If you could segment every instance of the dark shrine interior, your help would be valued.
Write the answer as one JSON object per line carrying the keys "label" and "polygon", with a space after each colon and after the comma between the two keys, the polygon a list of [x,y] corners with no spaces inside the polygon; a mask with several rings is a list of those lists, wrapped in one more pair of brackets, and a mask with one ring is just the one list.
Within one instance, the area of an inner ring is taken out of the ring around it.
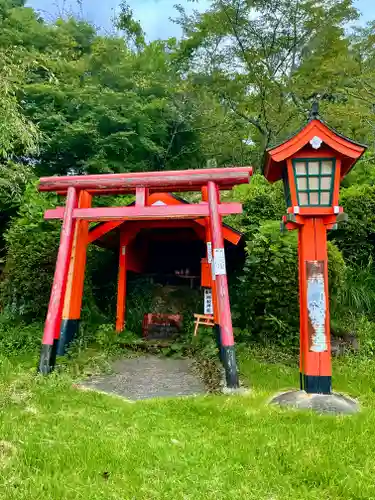
{"label": "dark shrine interior", "polygon": [[[206,245],[198,232],[191,227],[173,228],[159,227],[155,228],[142,229],[132,241],[128,248],[128,271],[134,273],[152,277],[153,281],[164,285],[186,285],[192,287],[200,287],[201,269],[201,260],[206,257]],[[237,246],[225,240],[227,272],[230,273],[244,265],[245,254],[243,240],[240,240]],[[117,255],[119,246],[119,231],[113,231],[102,238],[96,244],[107,249],[111,249]]]}
{"label": "dark shrine interior", "polygon": [[203,241],[199,239],[195,232],[192,228],[176,229],[165,228],[163,229],[151,229],[143,231],[139,234],[139,238],[144,238],[146,246],[147,257],[145,261],[144,273],[153,276],[156,282],[163,284],[178,284],[182,285],[187,278],[196,278],[198,286],[199,284],[201,269],[201,259],[205,257],[205,245]]}

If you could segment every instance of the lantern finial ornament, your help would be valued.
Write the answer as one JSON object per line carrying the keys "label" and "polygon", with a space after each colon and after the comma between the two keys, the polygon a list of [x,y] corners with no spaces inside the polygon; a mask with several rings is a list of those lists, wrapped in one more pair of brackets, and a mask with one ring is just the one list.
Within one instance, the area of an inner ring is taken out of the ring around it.
{"label": "lantern finial ornament", "polygon": [[319,102],[318,100],[314,100],[312,104],[312,107],[310,113],[309,119],[311,120],[318,119],[319,117]]}

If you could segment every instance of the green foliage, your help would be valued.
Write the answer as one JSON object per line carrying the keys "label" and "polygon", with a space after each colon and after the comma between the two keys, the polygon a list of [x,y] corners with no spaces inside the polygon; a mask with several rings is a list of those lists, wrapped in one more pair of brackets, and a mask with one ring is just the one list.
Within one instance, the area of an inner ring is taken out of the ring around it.
{"label": "green foliage", "polygon": [[0,205],[2,213],[7,212],[11,212],[15,209],[18,209],[23,200],[23,196],[27,183],[33,181],[33,175],[31,167],[9,161],[5,164],[0,164]]}
{"label": "green foliage", "polygon": [[134,346],[138,345],[140,341],[141,341],[139,337],[128,330],[120,334],[116,332],[113,323],[108,324],[104,323],[97,327],[95,331],[91,342],[101,350],[103,350],[109,354],[113,354],[118,353],[125,354],[124,347],[125,345],[134,344]]}
{"label": "green foliage", "polygon": [[[294,231],[281,235],[279,225],[276,221],[262,224],[258,231],[254,233],[253,238],[248,244],[246,261],[243,274],[235,294],[233,305],[236,316],[235,324],[242,329],[239,338],[272,344],[289,345],[295,345],[299,337],[299,297],[297,251],[297,235]],[[345,266],[341,253],[331,242],[329,248],[329,270],[330,292],[332,296],[338,294],[344,278]]]}
{"label": "green foliage", "polygon": [[25,76],[25,64],[17,55],[16,50],[12,47],[7,47],[4,51],[0,44],[0,113],[1,117],[0,128],[0,158],[5,159],[13,156],[15,152],[23,154],[37,153],[37,143],[39,136],[37,128],[30,120],[26,118],[20,105],[17,98],[17,93],[24,82]]}
{"label": "green foliage", "polygon": [[375,354],[375,323],[369,320],[367,316],[363,316],[356,319],[355,332],[359,343],[360,349],[360,355],[366,357],[372,358]]}
{"label": "green foliage", "polygon": [[259,174],[255,174],[252,178],[250,184],[238,186],[234,189],[232,195],[235,200],[243,203],[243,215],[228,217],[228,222],[242,232],[249,238],[259,227],[263,222],[273,220],[280,220],[286,211],[285,200],[281,183],[269,184],[263,176]]}
{"label": "green foliage", "polygon": [[364,184],[360,185],[354,185],[342,190],[340,201],[349,218],[348,222],[339,226],[339,229],[332,234],[332,237],[343,253],[346,259],[360,265],[365,265],[370,261],[375,260],[375,191],[375,185]]}
{"label": "green foliage", "polygon": [[2,313],[0,316],[0,351],[3,356],[11,357],[30,353],[35,354],[40,349],[41,337],[43,330],[43,324],[39,323],[30,323],[15,321],[14,318]]}
{"label": "green foliage", "polygon": [[282,236],[280,232],[279,224],[275,222],[263,224],[254,235],[246,250],[248,254],[236,296],[234,309],[238,316],[235,323],[249,333],[251,339],[270,343],[275,342],[281,344],[296,343],[298,336],[299,322],[298,299],[297,252],[297,241],[295,233],[289,233]]}
{"label": "green foliage", "polygon": [[145,45],[145,34],[139,22],[135,21],[133,17],[133,12],[126,1],[122,0],[119,7],[120,11],[117,17],[115,24],[117,28],[124,32],[126,37],[129,41],[133,42],[136,48],[139,49]]}
{"label": "green foliage", "polygon": [[[180,56],[190,70],[191,79],[199,86],[209,88],[212,93],[237,119],[243,132],[242,139],[248,137],[256,146],[253,151],[253,161],[259,167],[266,148],[297,130],[311,106],[311,100],[318,96],[331,123],[337,126],[344,121],[345,111],[349,107],[354,114],[358,108],[358,99],[348,95],[347,88],[360,73],[358,61],[351,52],[350,42],[345,35],[345,25],[358,17],[351,0],[343,2],[339,0],[274,0],[249,2],[245,0],[214,1],[210,9],[201,13],[195,12],[189,17],[180,6],[180,23],[185,34],[180,46]],[[371,108],[360,102],[361,115],[370,116]],[[359,119],[355,121],[356,136],[363,133]],[[347,76],[353,74],[353,79]]]}
{"label": "green foliage", "polygon": [[346,309],[349,313],[360,313],[372,318],[375,313],[375,276],[372,262],[370,261],[367,266],[361,267],[356,265],[348,266],[345,273],[344,286],[341,287],[339,298],[341,309],[342,311]]}
{"label": "green foliage", "polygon": [[141,335],[142,333],[142,325],[145,312],[146,313],[152,312],[153,297],[154,291],[154,286],[149,279],[141,277],[137,277],[128,281],[127,311],[126,322],[127,320],[127,329]]}
{"label": "green foliage", "polygon": [[60,224],[43,220],[43,215],[45,210],[57,204],[57,197],[42,195],[37,192],[34,184],[30,184],[27,188],[17,217],[13,219],[10,226],[5,235],[7,250],[7,257],[3,280],[1,287],[1,300],[4,310],[12,315],[18,315],[27,318],[44,318],[49,298],[56,258],[60,231]]}

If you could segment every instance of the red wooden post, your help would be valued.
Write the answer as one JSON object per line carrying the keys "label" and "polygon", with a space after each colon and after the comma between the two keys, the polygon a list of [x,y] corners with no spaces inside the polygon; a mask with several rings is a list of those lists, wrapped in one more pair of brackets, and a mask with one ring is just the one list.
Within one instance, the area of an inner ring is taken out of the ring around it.
{"label": "red wooden post", "polygon": [[221,217],[218,210],[218,197],[219,193],[218,188],[214,182],[210,181],[207,186],[212,242],[214,272],[216,280],[216,291],[218,310],[218,326],[220,334],[221,346],[221,359],[225,369],[227,386],[230,388],[235,388],[239,387],[238,371],[235,357],[234,342],[227,280],[225,259],[224,242],[222,231],[222,224]]}
{"label": "red wooden post", "polygon": [[120,234],[119,264],[118,283],[117,304],[116,331],[119,333],[123,331],[125,327],[125,320],[126,298],[126,272],[127,274],[126,265],[126,248],[127,240],[126,233],[122,232]]}
{"label": "red wooden post", "polygon": [[300,346],[301,366],[300,370],[301,388],[310,393],[317,393],[330,394],[332,389],[331,374],[330,322],[329,311],[328,283],[327,228],[323,218],[308,218],[300,228],[299,266],[300,270]]}
{"label": "red wooden post", "polygon": [[143,207],[147,205],[148,191],[148,189],[147,189],[143,187],[139,188],[136,188],[136,206],[140,206]]}
{"label": "red wooden post", "polygon": [[57,341],[60,332],[65,291],[66,289],[72,245],[74,227],[73,212],[77,204],[77,194],[75,188],[71,187],[68,190],[64,215],[60,239],[60,244],[56,264],[54,278],[44,331],[42,346],[38,371],[44,374],[51,372],[55,364]]}
{"label": "red wooden post", "polygon": [[[213,310],[214,314],[215,325],[218,325],[218,316],[219,318],[218,308],[216,286],[216,277],[213,271],[213,260],[212,239],[210,219],[208,216],[205,220],[205,231],[206,249],[206,253],[207,261],[210,267],[211,274],[212,280],[211,282],[212,292]],[[208,190],[206,186],[202,188],[202,201],[208,202]],[[215,327],[216,331],[216,337],[218,347],[221,354],[221,345],[219,329]]]}
{"label": "red wooden post", "polygon": [[[82,300],[85,274],[88,239],[89,223],[83,220],[78,220],[75,224],[75,228],[71,256],[66,291],[65,295],[60,338],[57,348],[57,355],[64,355],[67,348],[74,339],[78,332],[81,313]],[[90,208],[92,196],[85,191],[81,191],[78,202],[78,208]]]}

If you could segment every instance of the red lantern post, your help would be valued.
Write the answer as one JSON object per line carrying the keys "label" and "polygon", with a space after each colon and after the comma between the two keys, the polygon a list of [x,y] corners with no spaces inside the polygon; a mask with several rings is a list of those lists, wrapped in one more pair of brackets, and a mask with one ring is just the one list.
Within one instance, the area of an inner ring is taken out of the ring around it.
{"label": "red lantern post", "polygon": [[344,219],[343,211],[339,204],[339,194],[340,180],[346,175],[367,148],[339,134],[319,119],[316,110],[307,125],[297,134],[285,142],[267,151],[264,174],[271,183],[283,179],[287,205],[287,214],[284,218],[284,223],[289,230],[297,229],[299,233],[298,249],[299,253],[300,313],[300,369],[301,389],[311,394],[330,394],[332,389],[331,376],[330,323],[328,284],[327,230],[332,229],[337,222]]}

